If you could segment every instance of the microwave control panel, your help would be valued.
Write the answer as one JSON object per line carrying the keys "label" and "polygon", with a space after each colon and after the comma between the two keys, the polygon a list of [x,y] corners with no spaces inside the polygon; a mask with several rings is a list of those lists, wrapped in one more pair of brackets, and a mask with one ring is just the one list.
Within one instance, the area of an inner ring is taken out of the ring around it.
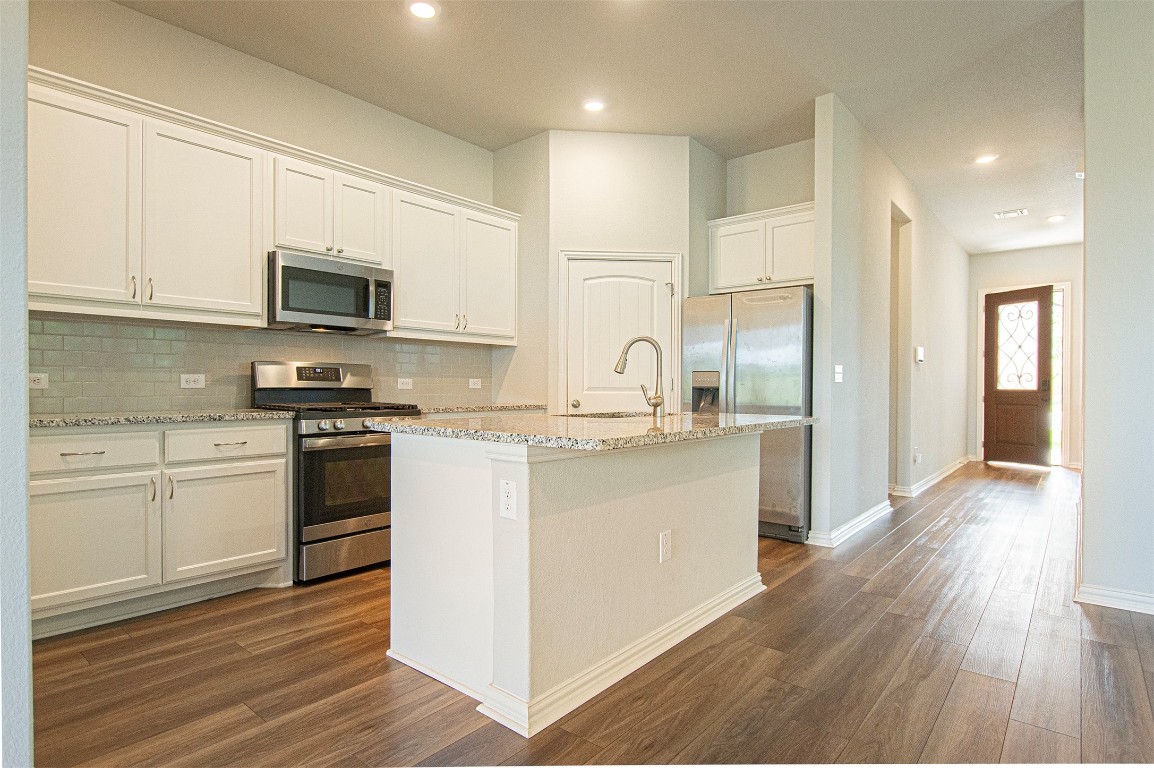
{"label": "microwave control panel", "polygon": [[389,321],[391,320],[391,282],[377,282],[375,285],[375,298],[374,319]]}

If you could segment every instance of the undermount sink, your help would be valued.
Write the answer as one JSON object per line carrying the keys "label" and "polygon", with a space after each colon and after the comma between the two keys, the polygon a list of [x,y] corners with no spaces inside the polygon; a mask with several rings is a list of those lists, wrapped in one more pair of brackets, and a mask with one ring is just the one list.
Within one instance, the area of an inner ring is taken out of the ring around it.
{"label": "undermount sink", "polygon": [[623,418],[632,418],[653,416],[651,411],[640,411],[638,412],[611,412],[589,413],[572,413],[567,415],[572,417],[612,419]]}

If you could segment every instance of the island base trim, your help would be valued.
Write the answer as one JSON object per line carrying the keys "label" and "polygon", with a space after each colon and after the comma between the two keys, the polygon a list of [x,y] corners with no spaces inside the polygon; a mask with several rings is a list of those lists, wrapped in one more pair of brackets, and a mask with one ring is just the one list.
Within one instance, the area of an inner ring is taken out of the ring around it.
{"label": "island base trim", "polygon": [[389,649],[387,655],[439,681],[480,702],[477,711],[524,737],[531,737],[691,635],[766,589],[758,572],[724,592],[685,613],[590,668],[528,702],[494,685],[483,691],[476,690]]}

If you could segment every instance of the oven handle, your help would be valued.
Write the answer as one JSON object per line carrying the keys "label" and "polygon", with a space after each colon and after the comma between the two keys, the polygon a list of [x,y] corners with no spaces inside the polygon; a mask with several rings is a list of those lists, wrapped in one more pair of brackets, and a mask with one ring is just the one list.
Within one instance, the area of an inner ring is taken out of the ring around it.
{"label": "oven handle", "polygon": [[304,452],[312,451],[351,448],[379,446],[389,445],[391,441],[391,434],[374,434],[372,435],[361,435],[333,436],[306,438],[301,440],[301,447]]}

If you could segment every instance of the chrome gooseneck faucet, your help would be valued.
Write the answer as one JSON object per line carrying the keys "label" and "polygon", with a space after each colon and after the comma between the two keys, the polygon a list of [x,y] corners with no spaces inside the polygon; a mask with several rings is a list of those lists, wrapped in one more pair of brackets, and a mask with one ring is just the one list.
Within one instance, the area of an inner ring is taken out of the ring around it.
{"label": "chrome gooseneck faucet", "polygon": [[665,414],[664,399],[662,392],[662,350],[659,344],[652,336],[638,336],[631,339],[626,343],[614,368],[615,372],[619,374],[624,374],[627,364],[627,355],[634,344],[644,341],[652,345],[656,352],[657,358],[656,384],[652,397],[643,383],[641,389],[648,405],[653,408],[654,418],[663,418]]}

